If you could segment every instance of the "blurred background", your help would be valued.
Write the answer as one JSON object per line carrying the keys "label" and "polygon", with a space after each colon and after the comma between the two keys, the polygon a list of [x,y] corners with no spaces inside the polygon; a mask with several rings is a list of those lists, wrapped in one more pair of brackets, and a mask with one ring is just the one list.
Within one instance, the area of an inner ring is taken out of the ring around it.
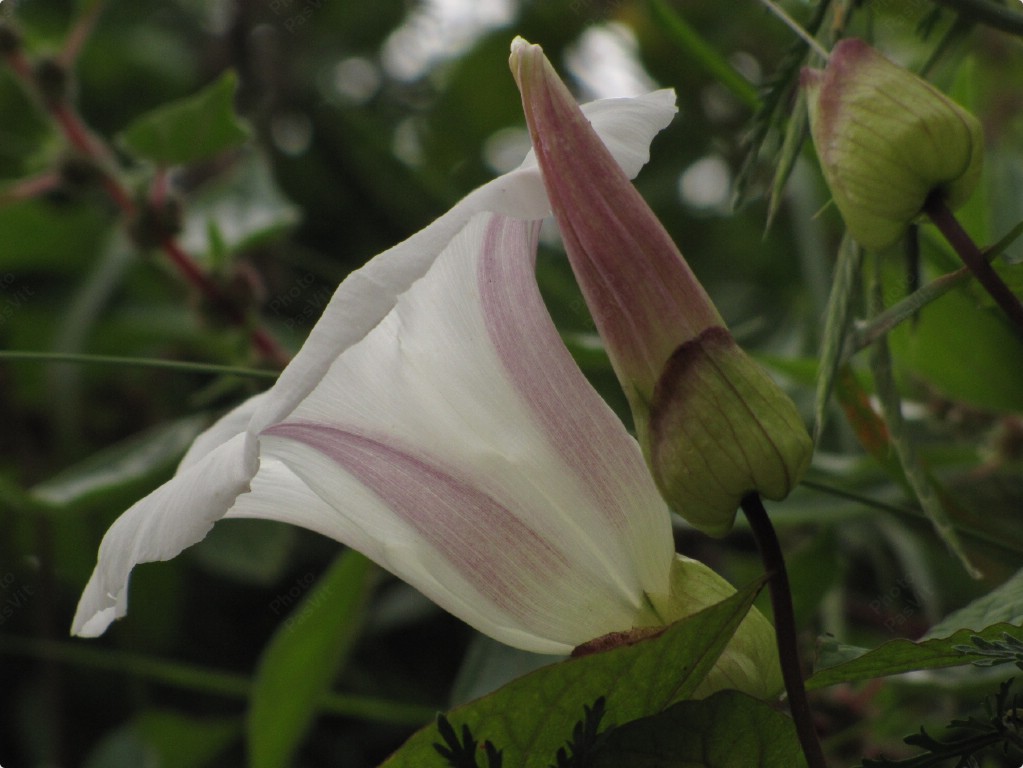
{"label": "blurred background", "polygon": [[[6,54],[17,29],[25,57],[66,64],[69,91],[85,123],[113,148],[126,190],[144,200],[155,170],[124,143],[123,129],[161,105],[193,95],[231,69],[238,75],[236,109],[252,134],[242,145],[161,176],[180,243],[236,302],[290,352],[297,350],[334,289],[350,270],[424,226],[473,188],[519,163],[529,144],[506,55],[515,34],[541,44],[581,101],[674,87],[680,115],[653,143],[652,160],[637,181],[737,335],[783,381],[811,422],[816,361],[841,228],[808,144],[798,157],[768,228],[768,199],[796,98],[790,88],[774,123],[756,122],[753,110],[785,63],[796,36],[758,2],[607,0],[108,0],[4,0]],[[61,132],[7,62],[0,70],[0,349],[145,358],[240,366],[242,373],[0,358],[0,762],[5,766],[241,766],[253,723],[249,702],[268,644],[335,561],[341,546],[312,534],[272,523],[229,521],[176,560],[135,570],[129,616],[98,640],[69,639],[70,622],[103,533],[117,515],[168,477],[193,437],[223,411],[270,384],[274,365],[253,353],[247,332],[194,292],[80,163]],[[855,360],[842,409],[833,408],[809,484],[771,511],[785,538],[808,657],[819,635],[862,646],[920,634],[939,617],[1004,580],[1022,563],[1020,449],[1023,445],[1023,351],[999,315],[965,288],[929,308],[892,338],[905,405],[936,474],[955,492],[958,529],[987,580],[972,582],[925,521],[898,478],[862,447],[869,421],[851,406],[869,402],[869,385]],[[500,649],[385,574],[373,573],[346,627],[351,640],[327,675],[332,693],[275,765],[360,767],[376,765],[435,714],[547,660]],[[962,216],[979,241],[992,242],[1023,218],[1023,51],[1018,38],[979,26],[954,37],[930,74],[983,119],[990,149],[985,186]],[[824,690],[816,698],[829,752],[844,765],[882,749],[899,752],[902,736],[980,705],[994,679],[971,669],[958,679],[930,677]],[[906,64],[919,66],[948,34],[955,16],[924,0],[832,2],[825,26],[865,36]],[[626,419],[626,408],[554,234],[545,238],[537,272],[552,314],[584,371]],[[742,527],[720,542],[678,528],[678,545],[741,584],[760,573],[755,546]],[[925,232],[924,278],[956,266]],[[888,286],[893,301],[908,292],[901,253],[892,253]],[[795,0],[784,7],[804,23],[819,7]],[[726,84],[714,61],[740,75],[746,89]]]}

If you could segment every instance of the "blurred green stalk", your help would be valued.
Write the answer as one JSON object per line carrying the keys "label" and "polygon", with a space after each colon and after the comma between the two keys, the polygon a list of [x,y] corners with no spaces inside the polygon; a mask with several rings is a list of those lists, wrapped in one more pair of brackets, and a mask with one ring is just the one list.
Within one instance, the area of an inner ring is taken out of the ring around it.
{"label": "blurred green stalk", "polygon": [[0,350],[0,361],[27,361],[49,363],[62,363],[108,365],[135,367],[161,368],[196,373],[207,373],[257,378],[275,379],[280,375],[278,371],[193,362],[168,360],[155,358],[125,357],[83,354]]}
{"label": "blurred green stalk", "polygon": [[760,107],[760,98],[756,88],[741,74],[687,22],[663,0],[649,0],[649,7],[654,18],[677,46],[696,64],[726,88],[743,103],[753,111]]}
{"label": "blurred green stalk", "polygon": [[[32,639],[0,634],[0,654],[23,656],[118,673],[195,692],[247,700],[253,684],[247,677],[206,667],[82,645],[77,643]],[[320,712],[376,722],[417,727],[432,721],[438,708],[356,695],[327,693],[320,702]]]}

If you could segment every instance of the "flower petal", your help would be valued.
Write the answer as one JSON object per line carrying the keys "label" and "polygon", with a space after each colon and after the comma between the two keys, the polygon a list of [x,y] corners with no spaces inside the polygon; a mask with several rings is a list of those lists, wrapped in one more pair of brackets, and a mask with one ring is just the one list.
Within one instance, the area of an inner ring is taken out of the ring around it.
{"label": "flower petal", "polygon": [[671,561],[673,549],[669,536],[664,536],[664,505],[651,478],[638,444],[625,433],[622,423],[588,381],[567,350],[543,303],[534,275],[533,248],[522,240],[516,222],[497,218],[488,228],[477,279],[488,333],[507,375],[523,399],[529,403],[557,454],[582,481],[592,507],[624,550],[614,554],[637,567],[637,578],[651,594],[664,589],[665,564]]}
{"label": "flower petal", "polygon": [[243,432],[208,453],[203,461],[192,465],[130,508],[109,528],[101,544],[97,565],[82,595],[72,626],[72,634],[90,637],[101,635],[112,621],[126,614],[129,576],[133,567],[140,563],[167,560],[204,538],[214,523],[222,517],[238,495],[246,491],[257,467],[255,439]]}
{"label": "flower petal", "polygon": [[[438,255],[475,214],[490,211],[525,219],[542,219],[550,213],[550,206],[535,158],[530,154],[519,168],[494,180],[472,192],[437,220],[405,241],[380,254],[350,276],[340,285],[301,349],[283,373],[270,395],[254,417],[251,427],[254,433],[284,418],[299,401],[312,390],[336,356],[366,335],[394,307],[397,297],[424,275]],[[635,176],[649,156],[649,145],[653,137],[670,122],[676,110],[673,91],[662,90],[634,99],[616,99],[593,102],[582,108],[627,174]]]}
{"label": "flower petal", "polygon": [[[345,351],[285,423],[272,426],[259,437],[264,455],[283,462],[336,511],[349,529],[336,537],[365,552],[456,615],[503,641],[535,650],[562,651],[601,634],[655,621],[647,612],[646,592],[667,594],[672,551],[669,519],[635,442],[575,367],[542,304],[532,272],[535,224],[484,215],[475,218],[364,341]],[[381,503],[367,504],[365,489],[353,500],[353,484],[370,489]]]}
{"label": "flower petal", "polygon": [[[215,520],[225,515],[236,517],[260,517],[287,520],[355,544],[366,551],[380,545],[375,538],[357,532],[288,468],[271,455],[260,455],[259,474],[255,477],[256,433],[286,417],[316,387],[337,356],[372,332],[394,307],[398,297],[424,276],[450,241],[477,212],[495,210],[530,219],[544,217],[550,209],[534,157],[527,157],[520,168],[474,191],[440,219],[412,237],[380,255],[350,276],[339,288],[304,345],[272,389],[240,405],[201,435],[185,456],[174,479],[131,508],[114,525],[105,537],[96,570],[83,596],[74,624],[76,634],[100,634],[113,619],[125,613],[128,576],[135,563],[169,558],[201,539]],[[629,174],[635,174],[647,159],[649,141],[674,115],[674,95],[669,91],[661,91],[636,99],[617,99],[588,105],[585,109]],[[428,566],[416,566],[413,556],[403,558],[411,569],[420,568],[416,583],[425,584],[431,577]],[[359,526],[367,530],[373,504],[368,503]],[[234,499],[248,488],[252,479],[252,491]],[[363,497],[374,497],[363,488]],[[450,438],[459,440],[456,429]]]}
{"label": "flower petal", "polygon": [[195,439],[178,466],[177,473],[181,472],[202,460],[215,449],[245,431],[253,415],[267,396],[267,392],[262,392],[243,402],[221,417]]}

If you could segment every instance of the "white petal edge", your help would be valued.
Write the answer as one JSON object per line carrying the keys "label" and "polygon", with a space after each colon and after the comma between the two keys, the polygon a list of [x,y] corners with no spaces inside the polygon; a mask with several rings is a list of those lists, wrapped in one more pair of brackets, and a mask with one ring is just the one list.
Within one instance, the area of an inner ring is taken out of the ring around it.
{"label": "white petal edge", "polygon": [[[342,282],[302,347],[254,415],[249,428],[255,433],[284,418],[313,388],[336,356],[363,337],[392,309],[398,296],[424,275],[444,247],[476,213],[490,211],[524,219],[543,219],[551,212],[536,160],[531,151],[519,168],[488,183],[468,195],[437,220],[403,242],[378,255]],[[611,99],[592,102],[581,107],[630,177],[635,176],[649,157],[649,145],[655,135],[670,123],[676,111],[674,91],[662,90],[632,99]]]}
{"label": "white petal edge", "polygon": [[[392,309],[399,296],[424,275],[448,243],[476,212],[497,211],[519,218],[536,219],[549,215],[549,205],[532,151],[519,168],[475,190],[435,222],[403,242],[377,256],[341,284],[308,339],[273,388],[239,405],[197,438],[181,462],[176,477],[131,507],[114,523],[101,544],[99,562],[81,598],[72,627],[73,634],[95,637],[126,612],[128,582],[132,567],[138,563],[169,559],[200,540],[248,488],[257,468],[255,433],[285,417],[316,385],[336,357],[376,326]],[[662,90],[634,99],[607,99],[583,105],[583,110],[629,176],[635,176],[649,157],[649,143],[671,120],[676,112],[674,91]],[[306,495],[306,488],[291,488],[296,494]]]}
{"label": "white petal edge", "polygon": [[72,634],[92,638],[103,633],[112,621],[125,615],[127,609],[128,583],[132,569],[137,564],[171,559],[188,547],[202,540],[217,520],[221,519],[240,494],[246,491],[257,468],[256,443],[251,435],[243,432],[209,452],[202,461],[192,465],[134,505],[117,519],[105,535],[100,547],[97,565],[81,597],[72,625]]}
{"label": "white petal edge", "polygon": [[253,415],[268,395],[267,390],[246,400],[221,417],[195,439],[180,462],[176,472],[180,473],[200,461],[218,447],[245,431]]}

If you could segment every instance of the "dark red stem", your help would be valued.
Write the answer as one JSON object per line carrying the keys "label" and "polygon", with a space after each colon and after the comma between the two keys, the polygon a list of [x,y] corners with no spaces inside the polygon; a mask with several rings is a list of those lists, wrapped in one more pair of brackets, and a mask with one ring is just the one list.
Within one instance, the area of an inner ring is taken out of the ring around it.
{"label": "dark red stem", "polygon": [[940,193],[934,192],[927,198],[923,210],[956,252],[973,275],[1014,324],[1018,332],[1023,334],[1023,305],[1020,300],[1009,288],[994,269],[979,248],[954,216]]}
{"label": "dark red stem", "polygon": [[791,592],[784,559],[776,534],[758,493],[752,493],[743,498],[741,506],[755,537],[768,578],[769,595],[771,599],[780,664],[790,710],[803,751],[809,768],[828,768],[813,722],[812,713],[805,690],[799,652]]}
{"label": "dark red stem", "polygon": [[[131,195],[111,169],[115,162],[114,155],[102,140],[93,135],[71,104],[61,99],[48,99],[44,97],[39,99],[60,129],[65,139],[79,154],[94,161],[101,170],[101,183],[107,194],[128,219],[135,214],[137,207]],[[209,302],[228,317],[234,325],[244,326],[249,322],[246,314],[221,288],[219,284],[203,271],[190,255],[185,252],[173,237],[167,236],[160,239],[160,247],[178,271],[189,283],[203,294]],[[287,366],[289,355],[264,328],[257,326],[250,329],[250,337],[254,346],[261,356],[279,367]],[[16,50],[5,55],[8,65],[32,93],[39,94],[40,90],[30,62],[21,50]],[[70,51],[75,51],[81,40],[71,42]]]}

